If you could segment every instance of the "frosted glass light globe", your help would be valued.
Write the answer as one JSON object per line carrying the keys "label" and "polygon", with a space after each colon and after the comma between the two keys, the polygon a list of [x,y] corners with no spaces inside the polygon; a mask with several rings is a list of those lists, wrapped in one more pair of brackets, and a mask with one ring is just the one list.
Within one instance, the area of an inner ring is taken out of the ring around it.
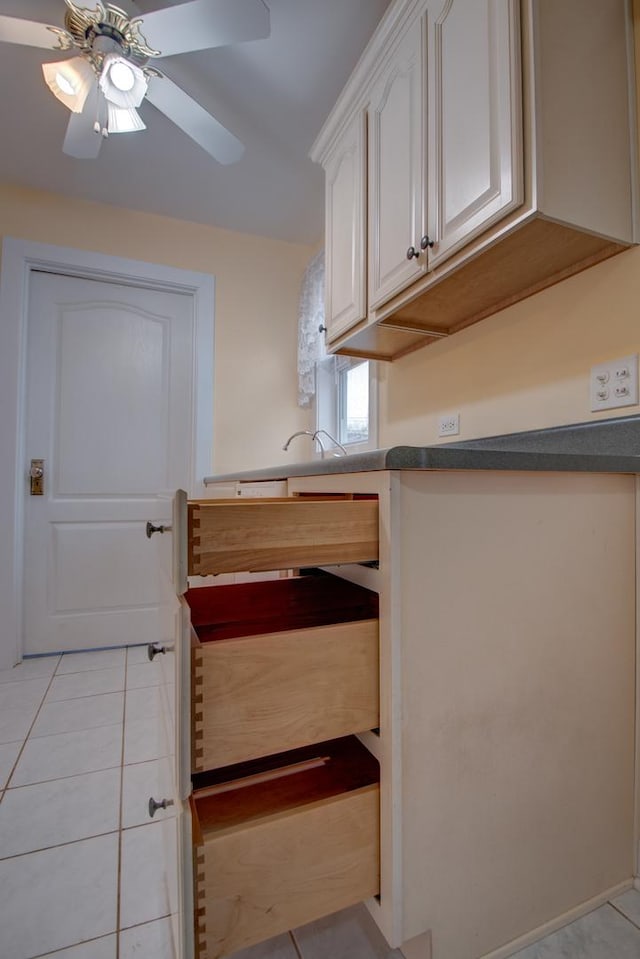
{"label": "frosted glass light globe", "polygon": [[76,90],[73,84],[59,71],[55,75],[55,81],[63,92],[69,96],[73,96],[76,94]]}
{"label": "frosted glass light globe", "polygon": [[109,71],[110,78],[116,88],[123,92],[127,92],[133,89],[136,79],[133,71],[129,65],[120,60],[113,63]]}

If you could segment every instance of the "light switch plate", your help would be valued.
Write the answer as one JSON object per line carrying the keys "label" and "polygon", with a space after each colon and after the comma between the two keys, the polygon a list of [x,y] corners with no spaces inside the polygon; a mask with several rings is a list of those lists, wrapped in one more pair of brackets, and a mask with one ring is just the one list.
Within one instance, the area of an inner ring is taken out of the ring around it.
{"label": "light switch plate", "polygon": [[591,411],[595,411],[638,405],[638,353],[592,367],[590,375],[590,395]]}

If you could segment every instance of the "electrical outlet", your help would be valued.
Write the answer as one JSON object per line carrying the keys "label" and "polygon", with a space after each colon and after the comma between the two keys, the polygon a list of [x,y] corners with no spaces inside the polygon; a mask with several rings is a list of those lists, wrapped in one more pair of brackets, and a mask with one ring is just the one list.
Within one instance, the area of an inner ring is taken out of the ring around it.
{"label": "electrical outlet", "polygon": [[458,413],[440,416],[438,422],[438,435],[443,436],[458,435],[460,431],[460,414]]}
{"label": "electrical outlet", "polygon": [[638,401],[638,355],[635,354],[592,367],[590,377],[590,390],[591,410],[595,411],[637,405]]}

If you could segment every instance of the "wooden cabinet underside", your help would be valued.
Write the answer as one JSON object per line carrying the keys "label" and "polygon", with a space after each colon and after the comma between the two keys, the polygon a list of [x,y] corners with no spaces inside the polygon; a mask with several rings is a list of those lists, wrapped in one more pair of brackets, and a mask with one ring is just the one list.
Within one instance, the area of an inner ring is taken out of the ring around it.
{"label": "wooden cabinet underside", "polygon": [[418,348],[453,334],[515,303],[627,249],[626,245],[534,215],[507,235],[499,238],[452,270],[449,266],[429,274],[427,278],[374,314],[374,320],[335,345],[338,352],[356,356],[369,356],[386,360],[396,359]]}

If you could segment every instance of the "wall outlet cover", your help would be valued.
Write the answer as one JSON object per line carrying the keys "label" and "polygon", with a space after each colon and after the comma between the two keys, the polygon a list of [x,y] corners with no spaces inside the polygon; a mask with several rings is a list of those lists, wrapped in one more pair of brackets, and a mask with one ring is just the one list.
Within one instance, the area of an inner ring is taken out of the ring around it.
{"label": "wall outlet cover", "polygon": [[638,405],[638,354],[634,354],[591,367],[590,376],[590,407],[593,412],[601,410]]}
{"label": "wall outlet cover", "polygon": [[460,431],[460,413],[441,415],[438,420],[438,436],[445,436],[458,435]]}

